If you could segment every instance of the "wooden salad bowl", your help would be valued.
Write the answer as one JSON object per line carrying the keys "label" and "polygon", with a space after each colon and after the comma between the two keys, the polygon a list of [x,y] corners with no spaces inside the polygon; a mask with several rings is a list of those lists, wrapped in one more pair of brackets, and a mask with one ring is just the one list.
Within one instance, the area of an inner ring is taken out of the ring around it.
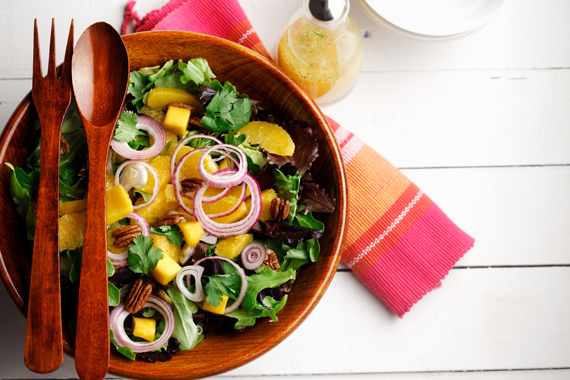
{"label": "wooden salad bowl", "polygon": [[[259,320],[257,324],[243,332],[234,332],[224,335],[211,335],[192,350],[175,355],[171,361],[160,363],[132,361],[116,353],[112,354],[109,372],[119,376],[142,379],[192,379],[210,376],[234,369],[251,361],[273,348],[294,331],[312,311],[328,287],[335,273],[341,257],[340,249],[345,234],[347,210],[347,187],[345,171],[339,147],[325,117],[311,98],[292,81],[277,69],[271,61],[242,46],[219,38],[187,32],[143,32],[123,37],[129,56],[131,70],[162,64],[170,59],[187,61],[192,58],[201,57],[207,60],[213,72],[222,83],[227,80],[237,87],[238,91],[260,101],[260,105],[290,119],[309,123],[319,137],[319,155],[311,170],[315,181],[329,193],[336,202],[335,212],[321,217],[326,227],[321,241],[321,252],[318,260],[303,267],[289,296],[287,304],[278,315],[279,321],[271,324],[268,320]],[[9,185],[11,170],[2,163],[0,173],[0,204],[3,217],[0,221],[0,276],[10,296],[22,313],[26,316],[31,267],[32,245],[27,241],[24,221],[17,213],[11,199]],[[34,123],[37,115],[29,93],[13,113],[0,139],[0,161],[22,167],[33,148]],[[64,325],[64,349],[69,354],[74,355],[73,339],[68,327]],[[317,350],[319,342],[313,342]]]}

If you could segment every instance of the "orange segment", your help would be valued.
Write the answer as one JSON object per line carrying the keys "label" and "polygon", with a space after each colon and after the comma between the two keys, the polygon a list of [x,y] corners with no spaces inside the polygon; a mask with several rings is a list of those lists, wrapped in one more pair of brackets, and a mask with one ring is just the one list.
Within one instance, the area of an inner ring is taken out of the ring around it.
{"label": "orange segment", "polygon": [[60,252],[66,250],[72,250],[83,245],[84,240],[85,218],[86,212],[67,214],[59,218],[59,248]]}
{"label": "orange segment", "polygon": [[[170,172],[170,156],[156,156],[151,159],[149,163],[157,172],[159,179],[159,188],[161,188],[165,185],[171,181]],[[155,183],[154,176],[147,169],[148,173],[148,179],[147,184],[139,189],[142,191],[148,193],[153,193]]]}
{"label": "orange segment", "polygon": [[159,235],[155,234],[150,234],[154,242],[153,245],[154,246],[161,249],[163,254],[167,255],[173,260],[178,263],[180,259],[180,250],[181,252],[180,246],[178,246],[171,244],[166,236]]}
{"label": "orange segment", "polygon": [[276,124],[266,122],[254,121],[242,128],[237,133],[237,135],[246,134],[246,143],[255,144],[271,153],[283,156],[292,156],[295,151],[295,145],[290,135],[280,126]]}

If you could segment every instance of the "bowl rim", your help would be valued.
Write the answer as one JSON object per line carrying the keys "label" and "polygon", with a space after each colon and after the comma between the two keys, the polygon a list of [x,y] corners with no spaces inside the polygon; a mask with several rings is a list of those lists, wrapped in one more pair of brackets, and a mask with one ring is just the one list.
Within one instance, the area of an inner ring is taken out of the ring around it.
{"label": "bowl rim", "polygon": [[[198,378],[216,375],[235,369],[258,358],[279,344],[301,325],[306,318],[314,309],[333,279],[341,259],[341,250],[346,234],[348,207],[348,194],[346,170],[340,147],[337,143],[334,133],[325,116],[313,100],[294,82],[283,73],[279,69],[273,62],[260,54],[250,49],[227,40],[212,36],[197,33],[181,31],[153,31],[129,34],[121,37],[126,45],[130,41],[146,38],[165,38],[196,39],[234,51],[247,56],[272,71],[282,79],[287,85],[297,89],[296,94],[301,97],[317,120],[320,125],[320,131],[328,144],[333,158],[335,169],[339,177],[337,182],[338,190],[336,197],[336,208],[335,212],[339,212],[338,218],[339,222],[338,232],[330,254],[333,258],[332,264],[327,269],[317,285],[313,294],[308,300],[307,305],[299,315],[287,325],[287,328],[277,331],[267,343],[259,347],[254,352],[235,361],[222,370],[201,373],[196,377],[186,374],[175,376],[169,376],[168,379]],[[11,140],[23,117],[33,103],[31,89],[14,110],[0,136],[0,162],[4,162],[8,146],[7,142]],[[27,305],[9,275],[2,252],[0,250],[0,278],[11,299],[25,318],[27,313]],[[108,372],[120,376],[145,379],[150,378],[144,374],[140,376],[132,370],[124,370],[111,359]],[[74,347],[64,340],[64,351],[68,354],[74,356]]]}

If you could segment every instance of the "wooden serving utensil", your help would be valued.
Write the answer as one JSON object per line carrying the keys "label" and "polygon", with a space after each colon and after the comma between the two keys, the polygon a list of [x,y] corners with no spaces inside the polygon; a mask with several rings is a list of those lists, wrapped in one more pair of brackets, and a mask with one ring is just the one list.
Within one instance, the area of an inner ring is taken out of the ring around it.
{"label": "wooden serving utensil", "polygon": [[118,32],[107,23],[100,22],[92,25],[83,33],[76,46],[72,62],[72,74],[73,88],[79,112],[85,129],[89,155],[89,179],[85,231],[78,305],[78,314],[75,347],[76,370],[81,379],[103,379],[108,371],[110,353],[107,260],[106,208],[106,167],[109,144],[126,96],[129,79],[129,61],[126,49]]}
{"label": "wooden serving utensil", "polygon": [[24,360],[27,367],[34,372],[47,373],[56,370],[63,362],[63,348],[61,310],[58,225],[59,211],[59,167],[61,128],[65,114],[71,102],[71,64],[73,48],[73,20],[70,28],[64,62],[59,77],[56,73],[54,20],[52,24],[48,69],[46,77],[42,75],[37,23],[34,22],[33,100],[40,120],[42,141],[41,154],[40,183],[37,204],[37,222],[35,232],[27,318],[26,340]]}

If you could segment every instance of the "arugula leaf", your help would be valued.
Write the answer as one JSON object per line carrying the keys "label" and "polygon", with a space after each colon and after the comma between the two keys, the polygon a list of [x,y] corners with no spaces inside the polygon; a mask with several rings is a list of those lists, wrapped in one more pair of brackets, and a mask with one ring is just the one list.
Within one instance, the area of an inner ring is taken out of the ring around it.
{"label": "arugula leaf", "polygon": [[117,346],[114,336],[114,333],[112,329],[110,329],[110,340],[113,345],[117,350],[120,353],[126,357],[134,361],[136,358],[136,354],[133,353],[131,348],[130,348],[123,346]]}
{"label": "arugula leaf", "polygon": [[285,176],[278,168],[274,168],[274,173],[276,180],[275,185],[274,185],[278,192],[279,197],[288,200],[290,203],[290,212],[287,220],[290,224],[294,218],[296,214],[301,175],[298,171],[294,176],[289,175]]}
{"label": "arugula leaf", "polygon": [[201,121],[203,127],[215,132],[232,130],[236,131],[248,124],[251,116],[251,100],[248,98],[238,98],[237,92],[224,85],[224,88],[216,93],[206,108],[206,113]]}
{"label": "arugula leaf", "polygon": [[120,291],[115,285],[110,282],[108,282],[108,290],[109,306],[114,307],[119,305],[120,301]]}
{"label": "arugula leaf", "polygon": [[193,302],[189,300],[182,294],[175,281],[174,281],[172,286],[167,292],[173,303],[173,308],[175,321],[172,336],[173,337],[180,341],[180,350],[190,350],[196,346],[200,342],[204,335],[198,334],[198,330],[192,316],[192,314],[198,311],[198,307]]}
{"label": "arugula leaf", "polygon": [[324,223],[321,222],[314,218],[311,212],[308,213],[304,215],[299,215],[299,214],[295,216],[295,221],[299,223],[300,226],[324,231],[325,227]]}
{"label": "arugula leaf", "polygon": [[130,72],[129,80],[128,93],[135,97],[135,98],[132,102],[133,105],[135,105],[142,100],[144,95],[146,86],[149,84],[149,80],[147,76],[144,75],[137,71]]}
{"label": "arugula leaf", "polygon": [[149,308],[149,309],[143,312],[143,317],[148,318],[153,316],[156,312],[156,310],[154,309]]}
{"label": "arugula leaf", "polygon": [[115,268],[112,264],[109,258],[107,258],[107,271],[108,277],[112,277],[113,276],[115,272]]}
{"label": "arugula leaf", "polygon": [[251,312],[246,311],[245,309],[240,307],[235,311],[226,315],[226,316],[237,319],[237,321],[234,326],[235,329],[240,330],[245,327],[255,325],[257,319],[270,316],[273,321],[278,321],[276,314],[284,307],[288,299],[288,295],[285,295],[280,301],[276,301],[273,297],[267,296],[263,299],[263,304],[269,308],[269,310],[258,303]]}
{"label": "arugula leaf", "polygon": [[133,140],[137,136],[148,136],[147,132],[140,130],[136,127],[138,119],[138,115],[131,111],[127,110],[122,112],[120,116],[115,130],[114,139],[120,142],[128,142]]}
{"label": "arugula leaf", "polygon": [[279,286],[286,282],[295,278],[295,270],[290,270],[275,272],[267,266],[263,266],[255,270],[258,273],[248,276],[247,275],[248,287],[242,304],[245,310],[249,312],[253,311],[257,303],[257,296],[260,291],[267,288],[274,288]]}
{"label": "arugula leaf", "polygon": [[[246,155],[248,163],[248,171],[252,173],[256,173],[260,171],[268,162],[267,158],[263,152],[257,147],[252,147],[249,143],[244,143],[238,146]],[[238,139],[240,138],[246,135],[239,135]]]}
{"label": "arugula leaf", "polygon": [[169,60],[155,73],[148,76],[149,81],[152,83],[156,81],[158,79],[163,77],[167,75],[170,69],[174,67],[174,62],[173,60]]}
{"label": "arugula leaf", "polygon": [[14,168],[12,164],[6,163],[13,171],[10,178],[10,192],[12,200],[15,204],[17,213],[25,219],[25,222],[28,240],[34,240],[36,216],[35,212],[33,210],[32,198],[38,195],[39,183],[39,171],[35,171],[35,170],[28,174],[20,168]]}
{"label": "arugula leaf", "polygon": [[150,230],[151,233],[159,235],[166,236],[169,243],[174,245],[181,246],[184,241],[182,233],[177,225],[170,226],[151,227]]}
{"label": "arugula leaf", "polygon": [[317,259],[320,252],[320,244],[318,240],[314,238],[312,238],[306,241],[306,243],[307,249],[309,253],[309,257],[311,261],[311,262],[315,262]]}
{"label": "arugula leaf", "polygon": [[150,271],[156,268],[158,261],[164,257],[161,249],[153,246],[153,239],[150,237],[139,236],[132,241],[134,242],[129,245],[129,249],[127,263],[132,271],[136,273],[146,274]]}
{"label": "arugula leaf", "polygon": [[69,272],[69,280],[73,283],[78,283],[80,279],[81,266],[82,260],[82,247],[79,247],[74,250],[68,250],[66,251],[68,258],[72,261],[71,268]]}
{"label": "arugula leaf", "polygon": [[148,202],[151,198],[153,194],[152,193],[148,193],[140,190],[136,188],[133,189],[133,194],[135,195],[139,194],[138,195],[142,196],[145,202]]}

